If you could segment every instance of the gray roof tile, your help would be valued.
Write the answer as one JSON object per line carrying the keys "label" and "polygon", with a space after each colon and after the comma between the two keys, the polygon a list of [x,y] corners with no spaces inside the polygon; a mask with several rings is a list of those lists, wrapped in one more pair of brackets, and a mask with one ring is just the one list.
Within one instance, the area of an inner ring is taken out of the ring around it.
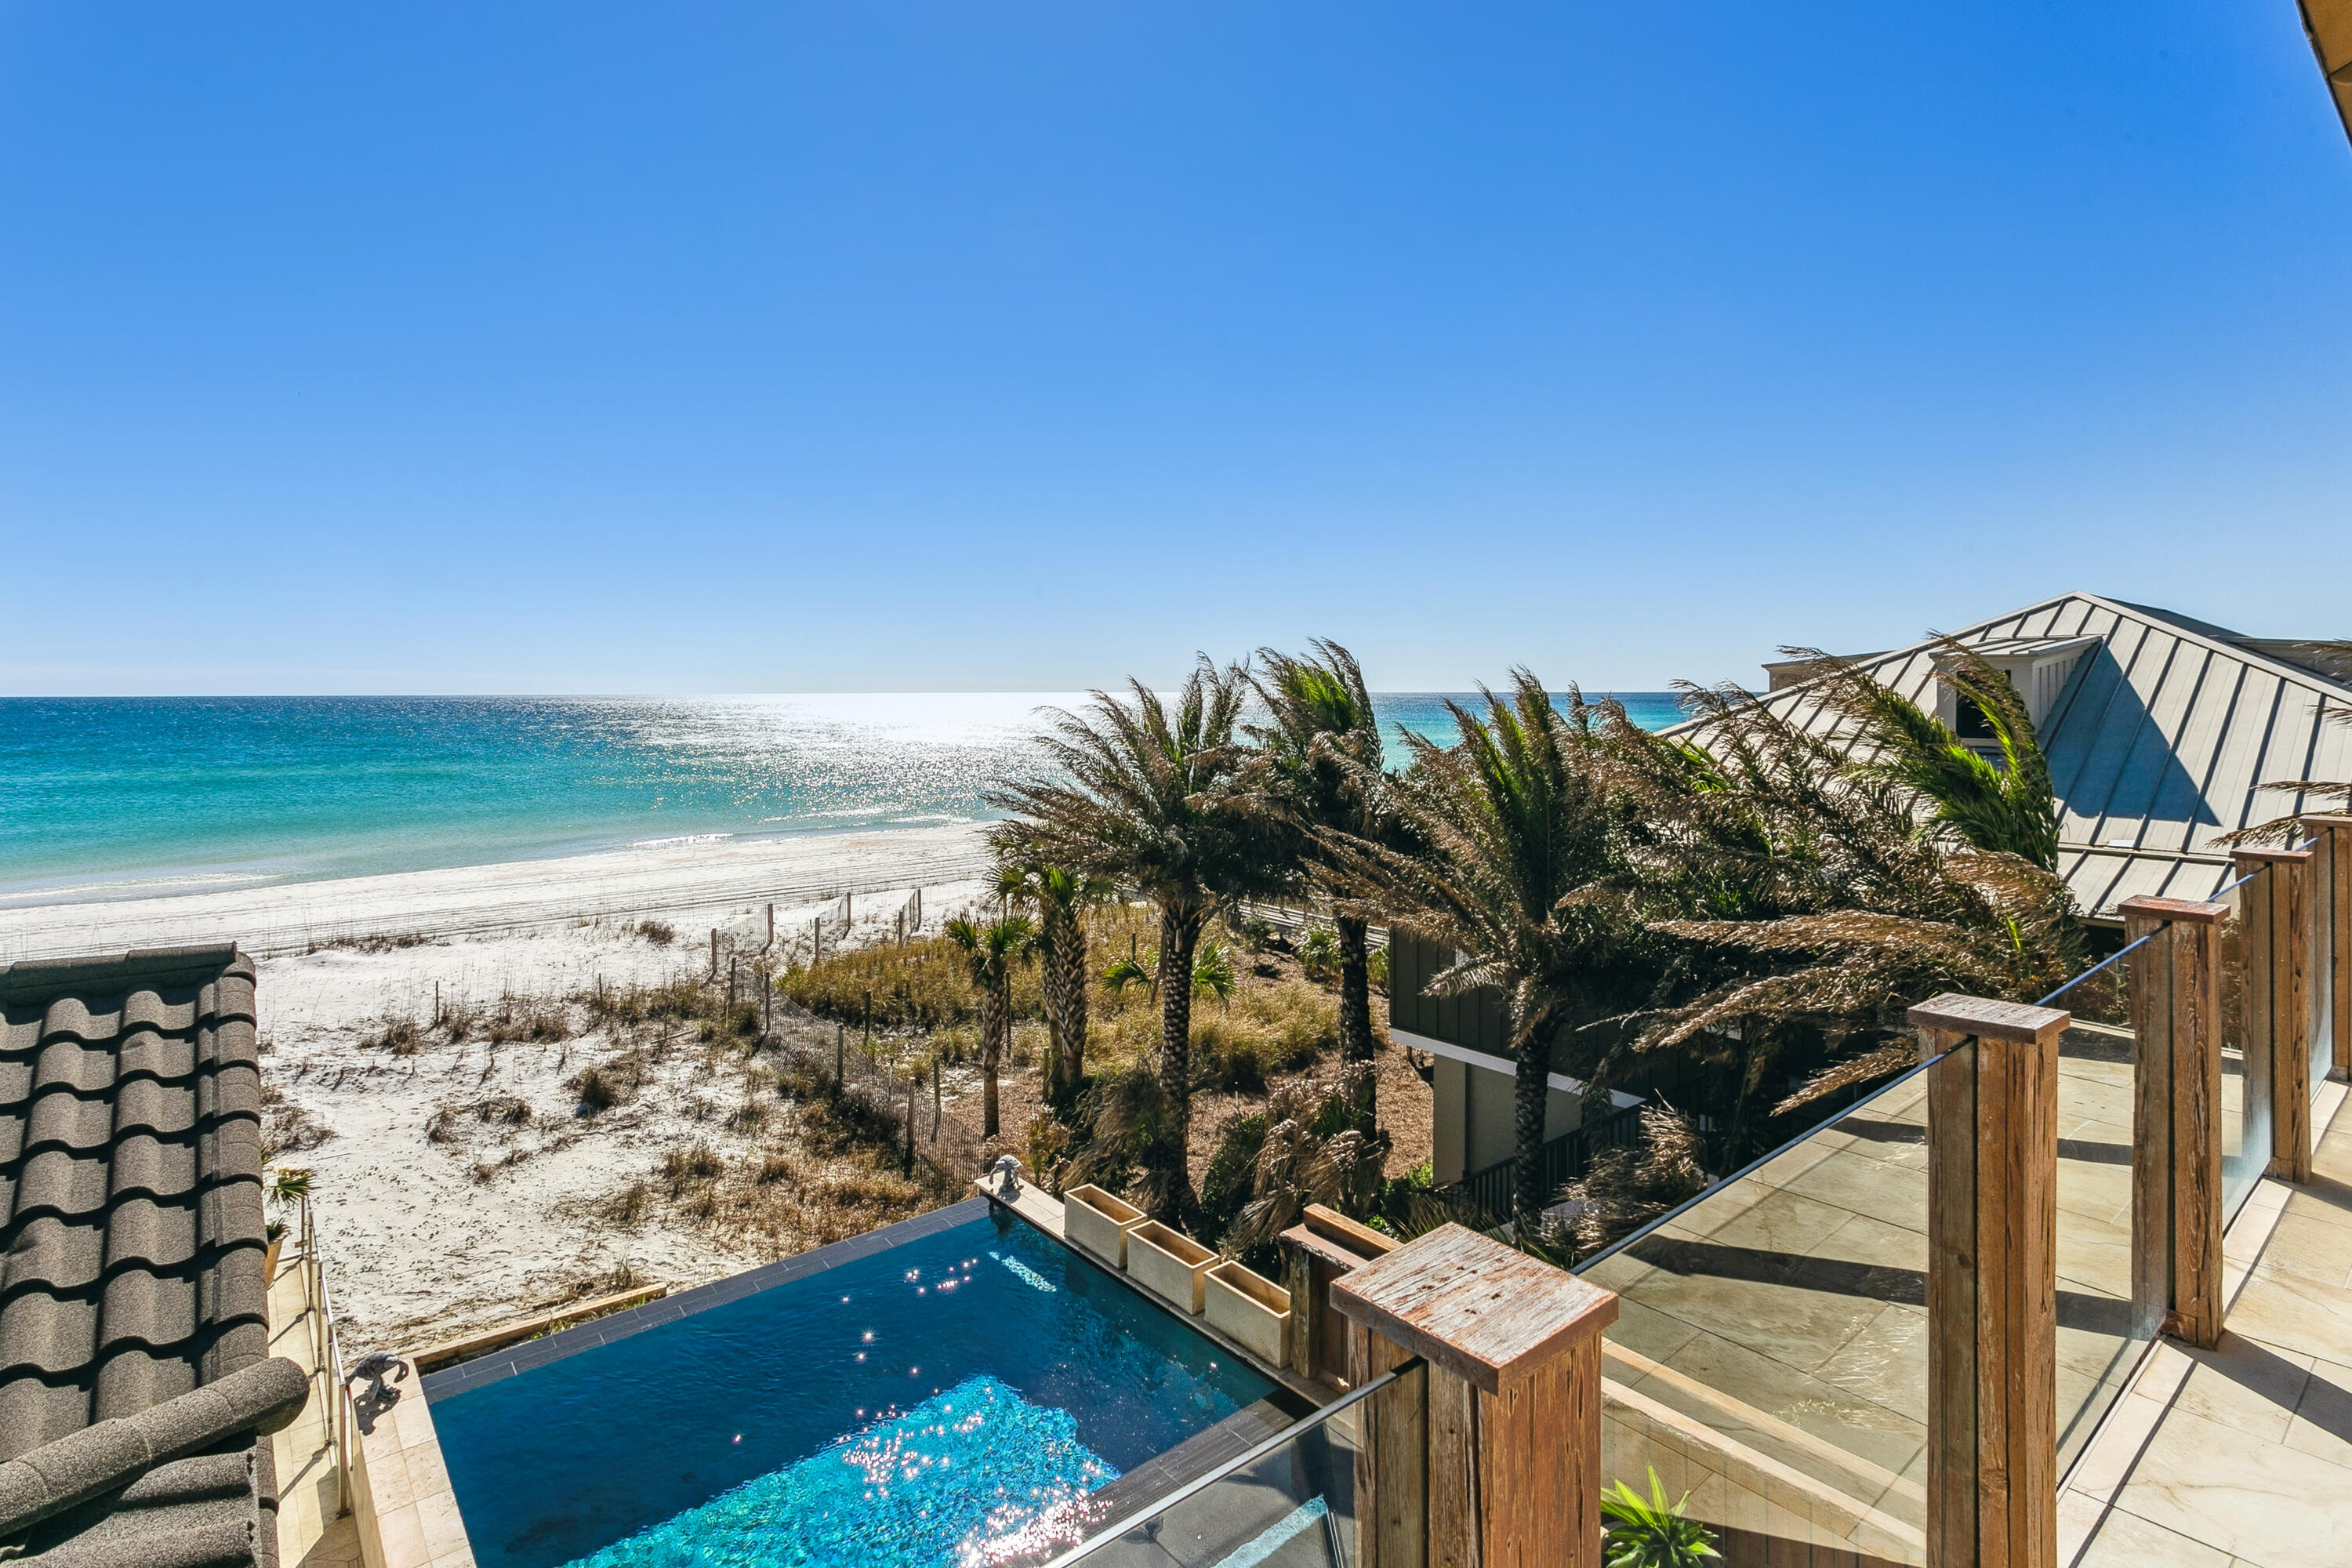
{"label": "gray roof tile", "polygon": [[121,1474],[103,1494],[0,1544],[25,1546],[28,1563],[248,1563],[274,1559],[274,1491],[263,1443],[209,1390],[266,1363],[268,1342],[253,968],[231,948],[193,948],[0,966],[0,1460],[100,1462],[111,1450],[98,1424],[134,1418],[164,1432],[199,1420],[217,1426],[200,1455],[182,1445]]}

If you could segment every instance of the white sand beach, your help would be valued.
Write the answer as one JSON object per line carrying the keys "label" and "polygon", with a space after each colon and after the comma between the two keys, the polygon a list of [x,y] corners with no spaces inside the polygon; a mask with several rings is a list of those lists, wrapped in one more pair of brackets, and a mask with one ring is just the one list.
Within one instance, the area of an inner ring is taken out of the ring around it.
{"label": "white sand beach", "polygon": [[[257,957],[268,1138],[286,1146],[281,1162],[311,1169],[332,1284],[358,1349],[417,1345],[589,1293],[618,1273],[683,1287],[823,1241],[824,1162],[804,1160],[809,1214],[756,1238],[696,1221],[662,1186],[665,1155],[706,1148],[731,1172],[750,1173],[794,1142],[788,1121],[751,1122],[737,1113],[766,1087],[758,1065],[693,1040],[602,1026],[578,1000],[597,987],[652,986],[707,973],[709,929],[721,928],[733,952],[759,947],[772,903],[780,952],[843,892],[853,894],[852,931],[828,930],[827,942],[883,939],[914,889],[923,889],[927,929],[978,897],[985,855],[975,826],[769,838],[670,842],[579,857],[169,898],[0,910],[0,961],[233,939]],[[485,1026],[387,1046],[387,1024],[429,1022],[436,1001],[446,1012],[492,1016],[508,1004],[562,1014],[568,1022],[553,1037],[493,1040]],[[584,1117],[572,1086],[583,1068],[625,1060],[638,1083],[618,1106]],[[641,1215],[614,1218],[614,1201],[642,1184],[657,1193]],[[648,940],[649,919],[676,936]]]}
{"label": "white sand beach", "polygon": [[756,838],[687,837],[587,855],[116,901],[56,903],[0,910],[0,961],[116,952],[134,947],[233,941],[256,956],[298,952],[338,939],[379,934],[451,936],[551,927],[595,917],[657,916],[681,926],[728,924],[775,902],[781,921],[788,910],[813,910],[845,892],[877,894],[977,877],[987,863],[981,826],[956,826]]}

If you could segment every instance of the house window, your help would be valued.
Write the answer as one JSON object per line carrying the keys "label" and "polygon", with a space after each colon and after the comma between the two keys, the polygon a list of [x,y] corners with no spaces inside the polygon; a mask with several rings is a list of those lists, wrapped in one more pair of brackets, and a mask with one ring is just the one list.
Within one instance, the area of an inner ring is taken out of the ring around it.
{"label": "house window", "polygon": [[1965,695],[1956,693],[1954,733],[1962,741],[1995,742],[1997,738],[1992,725],[1979,704]]}

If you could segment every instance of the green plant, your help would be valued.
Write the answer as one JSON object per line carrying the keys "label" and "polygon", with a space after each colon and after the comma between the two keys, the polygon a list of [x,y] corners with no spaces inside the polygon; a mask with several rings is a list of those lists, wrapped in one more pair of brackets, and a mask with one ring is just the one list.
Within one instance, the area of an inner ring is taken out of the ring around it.
{"label": "green plant", "polygon": [[[1192,988],[1194,994],[1209,994],[1217,997],[1221,1004],[1229,1003],[1237,982],[1229,950],[1224,944],[1210,942],[1202,943],[1194,954]],[[1124,957],[1114,961],[1105,971],[1101,980],[1105,990],[1114,996],[1121,994],[1129,984],[1141,984],[1157,993],[1159,949],[1148,949],[1140,957]]]}
{"label": "green plant", "polygon": [[1003,895],[1036,911],[1041,996],[1049,1038],[1044,1085],[1048,1101],[1060,1107],[1083,1080],[1088,1012],[1088,938],[1082,911],[1111,901],[1116,886],[1105,878],[1083,875],[1032,857],[1012,856],[1000,864],[997,887]]}
{"label": "green plant", "polygon": [[[1554,1044],[1576,1026],[1643,993],[1630,896],[1622,792],[1601,742],[1602,710],[1572,689],[1564,713],[1532,671],[1520,668],[1507,695],[1483,691],[1483,713],[1448,702],[1459,742],[1446,748],[1407,731],[1413,766],[1391,784],[1402,822],[1386,843],[1326,829],[1318,836],[1337,888],[1390,913],[1391,927],[1456,955],[1424,983],[1427,995],[1459,996],[1487,987],[1499,993],[1514,1063],[1515,1217],[1523,1233],[1535,1229],[1544,1198],[1543,1155],[1551,1071],[1578,1071],[1580,1062],[1554,1062]],[[1383,787],[1359,766],[1354,771],[1366,790]]]}
{"label": "green plant", "polygon": [[1278,880],[1263,834],[1234,805],[1234,783],[1241,760],[1234,742],[1246,689],[1242,669],[1220,668],[1202,656],[1171,704],[1138,679],[1123,699],[1096,691],[1084,716],[1063,712],[1039,745],[1053,775],[992,793],[990,802],[1018,817],[991,833],[995,846],[1130,887],[1155,906],[1160,916],[1161,1035],[1158,1068],[1165,1101],[1152,1124],[1158,1140],[1145,1152],[1144,1205],[1157,1218],[1181,1226],[1198,1208],[1188,1173],[1192,973],[1202,927],[1220,905],[1261,891]]}
{"label": "green plant", "polygon": [[312,1191],[312,1172],[303,1168],[278,1167],[275,1173],[268,1194],[280,1209],[298,1206]]}
{"label": "green plant", "polygon": [[[1255,746],[1238,792],[1244,809],[1267,828],[1284,879],[1332,900],[1336,923],[1328,955],[1318,952],[1307,963],[1310,975],[1336,980],[1339,994],[1339,1034],[1342,1058],[1350,1062],[1370,1062],[1377,1047],[1370,1004],[1367,906],[1352,898],[1342,857],[1334,857],[1323,836],[1336,833],[1352,840],[1397,844],[1397,825],[1385,776],[1380,723],[1360,667],[1347,647],[1318,638],[1304,657],[1262,648],[1257,659],[1265,674],[1250,678],[1270,721],[1246,731]],[[1353,1079],[1365,1098],[1356,1110],[1359,1131],[1370,1135],[1378,1120],[1372,1074]]]}
{"label": "green plant", "polygon": [[1706,1526],[1684,1515],[1689,1494],[1669,1504],[1654,1468],[1649,1468],[1650,1496],[1646,1499],[1621,1479],[1601,1494],[1601,1507],[1604,1521],[1604,1563],[1607,1568],[1687,1568],[1720,1555],[1712,1545]]}
{"label": "green plant", "polygon": [[964,955],[969,977],[979,994],[983,1076],[983,1138],[994,1138],[999,1132],[999,1071],[1012,1026],[1012,979],[1014,969],[1026,964],[1036,951],[1037,929],[1026,916],[1008,916],[983,923],[961,917],[949,921],[944,934]]}
{"label": "green plant", "polygon": [[1302,968],[1308,976],[1319,981],[1328,980],[1338,973],[1340,961],[1340,945],[1337,933],[1328,927],[1318,926],[1309,929],[1301,940],[1298,952]]}

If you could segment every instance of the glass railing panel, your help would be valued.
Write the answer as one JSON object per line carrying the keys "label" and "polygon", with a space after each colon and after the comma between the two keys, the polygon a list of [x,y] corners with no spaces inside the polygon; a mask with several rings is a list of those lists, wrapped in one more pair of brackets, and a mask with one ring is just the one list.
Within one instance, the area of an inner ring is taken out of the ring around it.
{"label": "glass railing panel", "polygon": [[1805,1546],[1858,1552],[1867,1561],[1924,1563],[1927,1387],[1927,1075],[1949,1067],[1949,1060],[1906,1077],[1842,1112],[1817,1131],[1576,1272],[1620,1293],[1620,1318],[1603,1337],[1603,1484],[1623,1479],[1645,1492],[1653,1468],[1673,1499],[1689,1493],[1688,1513],[1718,1532],[1717,1550],[1755,1556]]}
{"label": "glass railing panel", "polygon": [[2251,900],[2266,894],[2270,871],[2266,866],[2223,895],[2231,910],[2221,929],[2219,981],[2222,1069],[2221,1118],[2221,1182],[2224,1224],[2233,1217],[2262,1179],[2269,1162],[2273,1140],[2273,1101],[2268,1053],[2249,1048],[2249,977],[2246,914]]}
{"label": "glass railing panel", "polygon": [[1360,1402],[1269,1440],[1227,1467],[1159,1500],[1122,1500],[1107,1488],[1093,1511],[1108,1521],[1101,1533],[1052,1562],[1055,1568],[1171,1568],[1175,1565],[1262,1564],[1268,1568],[1345,1568],[1358,1561],[1354,1495],[1359,1423],[1367,1406]]}
{"label": "glass railing panel", "polygon": [[2160,1323],[2157,1312],[2136,1310],[2133,1299],[2133,1212],[2136,1048],[2134,1013],[2135,952],[2126,952],[2063,989],[2049,1005],[2068,1009],[2074,1020],[2061,1039],[2058,1066],[2056,1195],[2057,1354],[2056,1425],[2060,1472],[2070,1466],[2123,1388]]}

